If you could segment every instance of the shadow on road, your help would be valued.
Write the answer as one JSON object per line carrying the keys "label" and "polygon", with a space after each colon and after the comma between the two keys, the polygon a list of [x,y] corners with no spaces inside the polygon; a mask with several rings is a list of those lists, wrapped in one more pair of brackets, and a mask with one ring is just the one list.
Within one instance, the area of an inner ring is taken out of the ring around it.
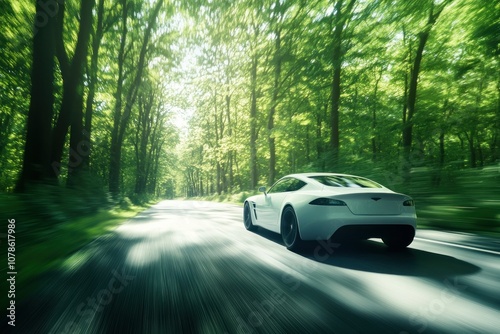
{"label": "shadow on road", "polygon": [[[477,272],[481,268],[449,256],[413,249],[398,253],[390,252],[384,245],[371,241],[330,249],[318,244],[307,249],[299,255],[285,251],[280,235],[261,229],[254,234],[245,231],[241,223],[241,210],[221,207],[214,204],[174,202],[165,202],[145,211],[107,235],[97,239],[70,257],[63,266],[41,278],[41,289],[16,306],[17,333],[273,333],[329,333],[334,327],[337,333],[374,332],[396,332],[412,326],[405,313],[377,293],[377,284],[367,275],[356,275],[355,271],[372,272],[414,277],[423,277],[435,280]],[[327,285],[318,287],[316,278]],[[311,271],[309,264],[316,264],[316,271]],[[325,292],[331,289],[336,292],[333,296]],[[429,325],[428,333],[437,332]],[[434,285],[445,288],[444,282]],[[475,290],[471,286],[466,292]],[[0,332],[6,332],[0,325]]]}
{"label": "shadow on road", "polygon": [[[43,288],[19,305],[17,333],[237,333],[327,333],[334,324],[342,332],[361,332],[378,324],[379,320],[374,314],[365,314],[357,309],[327,295],[299,279],[259,259],[245,256],[246,246],[241,250],[226,234],[231,232],[231,224],[221,231],[209,224],[210,213],[195,212],[190,215],[198,220],[182,220],[181,211],[171,210],[173,213],[167,221],[164,210],[150,209],[107,236],[97,239],[79,251],[69,267],[51,272],[43,280]],[[403,329],[407,319],[397,313],[390,318],[392,326]],[[369,291],[362,283],[350,281],[350,285],[367,295]],[[346,323],[337,323],[337,316]],[[0,332],[7,333],[5,325]],[[363,322],[355,322],[363,316]],[[238,226],[237,231],[241,231],[244,227]]]}
{"label": "shadow on road", "polygon": [[[380,242],[369,240],[340,245],[324,242],[318,243],[314,242],[309,244],[298,254],[313,261],[333,266],[360,271],[398,275],[425,277],[440,280],[454,276],[469,275],[480,271],[479,267],[465,261],[460,260],[450,256],[409,248],[402,251],[392,251]],[[255,233],[284,247],[280,235],[260,228]]]}
{"label": "shadow on road", "polygon": [[[403,251],[399,252],[390,251],[385,245],[372,241],[365,241],[354,244],[342,246],[324,261],[317,260],[327,264],[350,269],[398,275],[415,276],[421,276],[440,280],[447,277],[472,274],[478,272],[480,268],[470,263],[445,255],[409,248]],[[316,260],[313,253],[311,259]]]}

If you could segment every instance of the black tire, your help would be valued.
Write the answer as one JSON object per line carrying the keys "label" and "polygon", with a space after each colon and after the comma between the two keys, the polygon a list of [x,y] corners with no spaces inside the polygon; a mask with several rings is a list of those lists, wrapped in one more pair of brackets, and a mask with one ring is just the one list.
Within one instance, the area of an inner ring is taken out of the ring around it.
{"label": "black tire", "polygon": [[254,231],[258,228],[255,225],[254,226],[252,220],[251,215],[250,206],[247,201],[246,203],[245,201],[244,208],[243,219],[246,230],[250,231]]}
{"label": "black tire", "polygon": [[304,243],[301,238],[298,227],[297,218],[295,213],[292,207],[288,206],[283,210],[281,221],[281,235],[284,243],[287,249],[293,251],[298,251],[303,247]]}
{"label": "black tire", "polygon": [[403,250],[409,246],[412,242],[414,238],[414,234],[407,234],[403,235],[391,235],[383,237],[382,239],[385,245],[389,247],[392,250]]}

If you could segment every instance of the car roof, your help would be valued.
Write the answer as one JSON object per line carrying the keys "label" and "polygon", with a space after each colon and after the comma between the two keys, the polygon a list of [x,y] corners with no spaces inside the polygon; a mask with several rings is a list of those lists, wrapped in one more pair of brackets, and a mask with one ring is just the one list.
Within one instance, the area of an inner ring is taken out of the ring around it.
{"label": "car roof", "polygon": [[302,179],[303,178],[307,178],[315,176],[345,176],[362,177],[360,176],[353,175],[349,174],[337,173],[325,172],[309,172],[305,173],[298,173],[290,174],[283,177],[293,177]]}

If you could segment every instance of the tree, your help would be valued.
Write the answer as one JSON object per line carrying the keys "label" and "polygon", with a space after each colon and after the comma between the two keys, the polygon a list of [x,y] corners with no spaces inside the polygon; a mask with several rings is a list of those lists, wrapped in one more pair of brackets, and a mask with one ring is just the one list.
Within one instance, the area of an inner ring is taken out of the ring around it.
{"label": "tree", "polygon": [[257,121],[258,110],[257,101],[259,93],[258,88],[258,71],[260,54],[258,45],[261,33],[259,24],[257,21],[257,10],[251,10],[250,14],[251,20],[249,23],[252,35],[249,43],[250,47],[250,112],[250,139],[249,143],[250,155],[250,173],[251,177],[250,188],[255,189],[258,183],[258,171],[257,148],[258,130]]}
{"label": "tree", "polygon": [[[98,79],[99,52],[104,34],[111,26],[115,19],[113,14],[108,15],[106,22],[104,16],[105,8],[104,4],[106,0],[99,0],[97,8],[97,19],[95,23],[95,27],[92,33],[92,50],[90,64],[87,69],[88,81],[88,90],[85,105],[85,110],[84,133],[85,133],[87,142],[92,143],[92,122],[94,107],[94,103]],[[90,151],[83,156],[83,166],[88,169],[90,166]],[[89,151],[92,148],[88,147]]]}
{"label": "tree", "polygon": [[[129,15],[129,4],[124,0],[122,4],[121,31],[120,45],[118,57],[118,65],[119,69],[118,78],[115,96],[116,100],[113,119],[113,128],[111,138],[109,176],[109,191],[115,195],[118,195],[120,187],[121,158],[122,154],[122,146],[126,130],[131,116],[132,108],[135,104],[143,74],[147,62],[146,60],[149,43],[163,0],[158,0],[155,5],[148,19],[147,25],[142,42],[136,66],[136,70],[133,75],[132,81],[125,95],[125,106],[122,101],[125,76],[124,69],[128,28],[127,24]],[[131,43],[135,42],[132,39]]]}
{"label": "tree", "polygon": [[62,156],[68,128],[71,126],[69,151],[68,172],[68,184],[74,184],[79,170],[83,167],[82,160],[82,156],[88,154],[90,147],[84,144],[88,142],[88,138],[85,138],[83,127],[83,106],[84,90],[83,77],[87,59],[89,41],[92,27],[94,0],[86,0],[81,2],[80,13],[80,25],[78,33],[76,45],[74,49],[73,57],[70,59],[64,40],[63,34],[66,8],[65,1],[59,2],[59,8],[57,12],[57,23],[55,36],[56,52],[63,80],[63,94],[61,106],[55,126],[53,130],[52,141],[52,152],[51,158],[53,168],[51,177],[56,178],[59,176]]}
{"label": "tree", "polygon": [[346,51],[345,49],[346,45],[345,31],[352,16],[354,7],[356,0],[349,0],[345,4],[343,0],[337,0],[332,13],[330,26],[333,31],[331,44],[332,48],[331,52],[333,69],[331,89],[331,105],[330,124],[331,128],[329,145],[333,155],[333,161],[336,163],[339,157],[340,139],[339,114],[342,84],[341,85],[343,60]]}
{"label": "tree", "polygon": [[[51,127],[54,105],[54,90],[53,86],[54,76],[54,65],[55,47],[54,36],[56,21],[54,17],[47,15],[45,20],[45,24],[38,23],[33,38],[33,60],[31,80],[31,95],[27,124],[27,130],[24,154],[23,167],[17,185],[17,191],[24,191],[28,183],[36,183],[44,181],[51,173]],[[36,13],[43,12],[43,8],[49,4],[50,0],[42,0],[35,3]]]}
{"label": "tree", "polygon": [[424,50],[430,35],[431,31],[442,11],[452,0],[448,0],[435,5],[434,1],[429,1],[428,16],[427,21],[422,30],[417,34],[418,38],[418,44],[413,56],[411,53],[414,52],[410,48],[410,55],[409,60],[411,63],[408,87],[407,101],[405,103],[405,107],[403,110],[403,132],[402,136],[403,140],[404,162],[404,176],[405,180],[409,180],[409,174],[411,163],[411,157],[410,155],[412,146],[414,117],[416,112],[417,90],[418,82]]}

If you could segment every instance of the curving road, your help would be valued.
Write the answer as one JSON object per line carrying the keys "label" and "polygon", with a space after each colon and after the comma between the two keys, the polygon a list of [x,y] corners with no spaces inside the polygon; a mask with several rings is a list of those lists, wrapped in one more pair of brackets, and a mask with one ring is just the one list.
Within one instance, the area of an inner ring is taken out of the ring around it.
{"label": "curving road", "polygon": [[500,247],[492,240],[479,240],[472,236],[430,231],[419,231],[416,239],[406,252],[392,253],[380,242],[368,241],[346,247],[325,243],[312,246],[301,254],[286,251],[278,235],[262,230],[253,233],[245,231],[242,221],[242,208],[234,205],[206,202],[184,201],[163,201],[120,226],[112,233],[96,240],[70,258],[64,270],[47,276],[43,290],[31,297],[18,310],[15,333],[397,333],[500,333]]}

